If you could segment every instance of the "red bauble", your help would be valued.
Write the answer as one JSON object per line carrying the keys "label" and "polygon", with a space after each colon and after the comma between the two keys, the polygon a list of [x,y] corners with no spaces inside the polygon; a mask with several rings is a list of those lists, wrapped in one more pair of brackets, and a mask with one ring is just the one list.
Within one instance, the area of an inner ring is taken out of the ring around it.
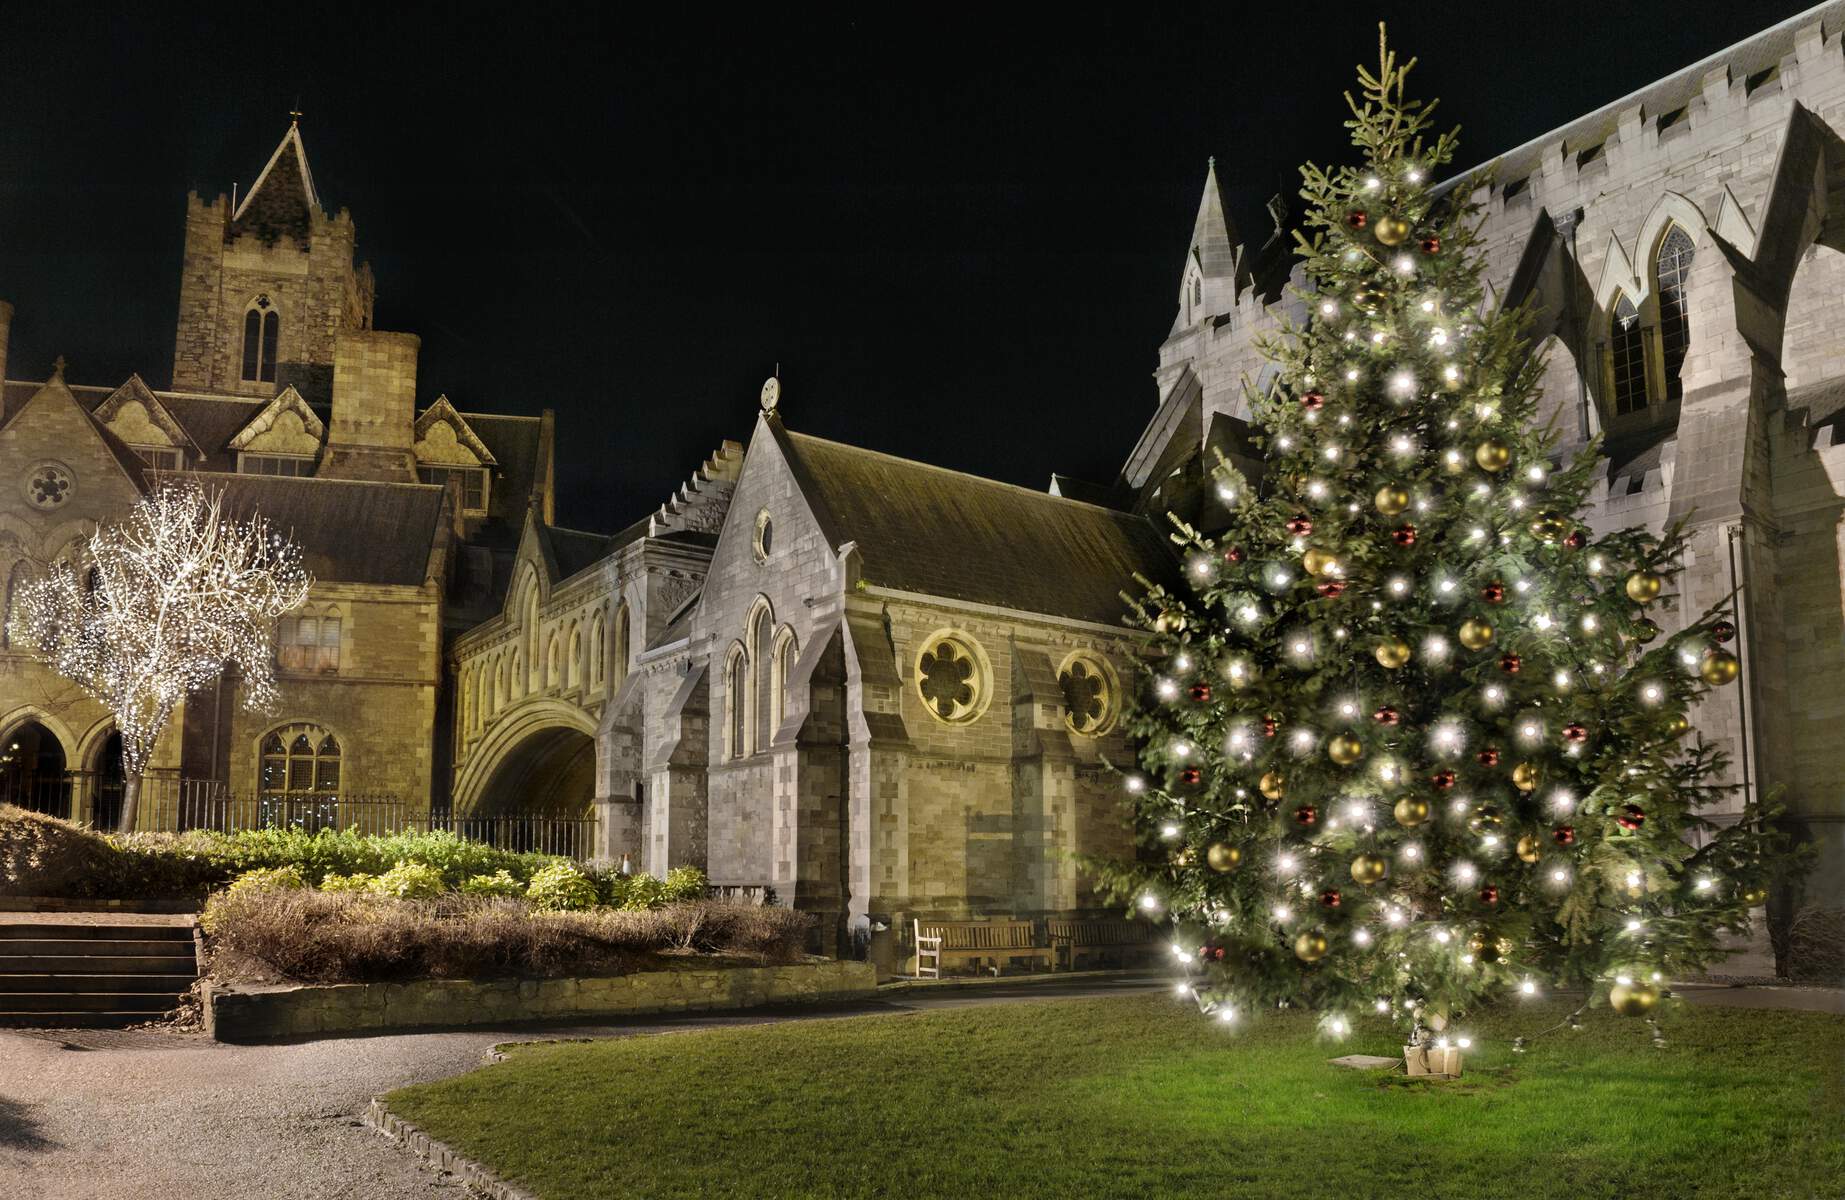
{"label": "red bauble", "polygon": [[1568,549],[1578,550],[1587,545],[1588,538],[1584,532],[1578,530],[1570,533],[1564,538],[1563,543]]}
{"label": "red bauble", "polygon": [[1640,806],[1633,804],[1626,804],[1616,821],[1622,829],[1631,832],[1636,831],[1642,827],[1646,818],[1646,814]]}
{"label": "red bauble", "polygon": [[1726,620],[1719,620],[1710,627],[1710,637],[1718,644],[1728,643],[1736,636],[1737,630],[1734,624]]}
{"label": "red bauble", "polygon": [[1438,236],[1430,235],[1420,241],[1420,248],[1426,254],[1433,255],[1439,253],[1441,246],[1441,241]]}
{"label": "red bauble", "polygon": [[1448,790],[1454,788],[1456,781],[1456,776],[1453,770],[1444,768],[1436,772],[1430,777],[1430,781],[1435,788],[1442,790]]}
{"label": "red bauble", "polygon": [[1417,536],[1417,529],[1412,525],[1406,524],[1393,531],[1392,536],[1393,540],[1397,545],[1406,547],[1414,544]]}
{"label": "red bauble", "polygon": [[1476,756],[1477,761],[1482,765],[1489,767],[1497,766],[1501,760],[1501,751],[1495,747],[1486,747],[1479,751]]}
{"label": "red bauble", "polygon": [[1351,228],[1358,229],[1365,228],[1368,222],[1368,214],[1363,210],[1353,210],[1346,215],[1348,224]]}
{"label": "red bauble", "polygon": [[1576,840],[1576,833],[1572,825],[1561,825],[1554,828],[1552,832],[1553,840],[1560,846],[1569,846],[1574,844]]}
{"label": "red bauble", "polygon": [[1179,774],[1180,783],[1189,786],[1195,786],[1202,782],[1202,771],[1196,767],[1189,766],[1182,769]]}
{"label": "red bauble", "polygon": [[1342,902],[1342,893],[1337,889],[1328,889],[1320,893],[1319,898],[1321,905],[1330,908],[1335,908],[1340,906]]}
{"label": "red bauble", "polygon": [[1223,558],[1228,562],[1234,564],[1241,563],[1244,558],[1244,552],[1239,546],[1230,546],[1223,551]]}
{"label": "red bauble", "polygon": [[1483,886],[1479,889],[1478,896],[1481,903],[1489,905],[1497,904],[1499,897],[1499,891],[1496,886],[1488,884]]}
{"label": "red bauble", "polygon": [[1518,654],[1508,653],[1500,658],[1499,667],[1508,674],[1515,674],[1519,672],[1523,662]]}
{"label": "red bauble", "polygon": [[1212,689],[1208,683],[1198,682],[1191,685],[1189,689],[1190,698],[1195,702],[1206,703],[1212,699]]}
{"label": "red bauble", "polygon": [[1577,722],[1572,722],[1565,725],[1562,730],[1562,736],[1567,742],[1578,743],[1585,742],[1588,736],[1588,732],[1585,726]]}
{"label": "red bauble", "polygon": [[1313,523],[1310,518],[1303,515],[1291,518],[1285,523],[1285,527],[1290,534],[1297,536],[1305,536],[1311,534],[1313,527]]}
{"label": "red bauble", "polygon": [[1293,818],[1297,824],[1308,828],[1318,823],[1318,811],[1315,805],[1301,805],[1294,810]]}
{"label": "red bauble", "polygon": [[1322,392],[1315,390],[1310,390],[1300,395],[1300,403],[1303,408],[1313,412],[1322,408],[1325,403],[1325,396]]}
{"label": "red bauble", "polygon": [[1278,723],[1276,719],[1271,717],[1265,717],[1263,720],[1263,732],[1265,737],[1270,738],[1275,737],[1278,731]]}
{"label": "red bauble", "polygon": [[1375,710],[1372,717],[1377,723],[1387,726],[1397,726],[1400,721],[1400,711],[1393,706],[1385,705]]}
{"label": "red bauble", "polygon": [[1320,596],[1327,598],[1336,598],[1342,594],[1346,587],[1344,581],[1329,580],[1320,583],[1316,586],[1316,590]]}
{"label": "red bauble", "polygon": [[1506,596],[1504,585],[1497,581],[1493,581],[1483,586],[1481,590],[1482,599],[1489,604],[1500,604],[1504,602]]}

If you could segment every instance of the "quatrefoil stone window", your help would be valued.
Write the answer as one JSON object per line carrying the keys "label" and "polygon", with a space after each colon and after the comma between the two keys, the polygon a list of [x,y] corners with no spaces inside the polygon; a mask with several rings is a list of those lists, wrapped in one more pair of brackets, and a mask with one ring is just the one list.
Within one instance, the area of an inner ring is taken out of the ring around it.
{"label": "quatrefoil stone window", "polygon": [[62,463],[44,462],[30,469],[25,475],[24,490],[27,501],[35,508],[47,510],[62,506],[73,495],[75,484],[74,475]]}
{"label": "quatrefoil stone window", "polygon": [[931,714],[943,722],[956,723],[972,720],[982,710],[986,689],[986,675],[984,667],[972,645],[958,637],[939,635],[929,639],[917,662],[917,686],[920,695]]}
{"label": "quatrefoil stone window", "polygon": [[1064,665],[1059,674],[1059,682],[1065,706],[1067,723],[1074,732],[1087,735],[1095,735],[1105,731],[1112,722],[1114,689],[1108,670],[1097,660],[1087,655],[1073,655]]}

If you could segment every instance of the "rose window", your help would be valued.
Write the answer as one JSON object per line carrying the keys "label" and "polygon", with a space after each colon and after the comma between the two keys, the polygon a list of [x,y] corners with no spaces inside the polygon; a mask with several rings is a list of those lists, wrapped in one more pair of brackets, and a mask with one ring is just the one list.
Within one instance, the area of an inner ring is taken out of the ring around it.
{"label": "rose window", "polygon": [[982,690],[980,668],[969,648],[952,638],[940,638],[918,659],[918,689],[930,712],[943,721],[952,722],[967,720],[976,714]]}
{"label": "rose window", "polygon": [[1068,722],[1073,731],[1084,734],[1097,733],[1106,725],[1109,712],[1109,683],[1099,664],[1078,657],[1068,663],[1059,676]]}
{"label": "rose window", "polygon": [[27,473],[25,487],[26,498],[33,507],[41,509],[57,508],[66,502],[74,489],[74,479],[68,469],[59,464],[45,462]]}

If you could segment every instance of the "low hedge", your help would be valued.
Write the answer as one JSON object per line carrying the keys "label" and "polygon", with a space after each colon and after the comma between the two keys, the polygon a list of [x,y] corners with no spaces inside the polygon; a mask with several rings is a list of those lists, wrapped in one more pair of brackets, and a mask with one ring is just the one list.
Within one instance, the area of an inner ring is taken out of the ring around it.
{"label": "low hedge", "polygon": [[643,911],[546,912],[521,899],[475,897],[449,893],[433,900],[400,900],[371,893],[330,892],[290,887],[237,887],[212,896],[203,916],[212,977],[228,982],[350,983],[433,978],[477,979],[622,973],[645,965],[653,955],[674,951],[751,956],[762,961],[793,961],[801,956],[813,918],[792,910],[702,901]]}

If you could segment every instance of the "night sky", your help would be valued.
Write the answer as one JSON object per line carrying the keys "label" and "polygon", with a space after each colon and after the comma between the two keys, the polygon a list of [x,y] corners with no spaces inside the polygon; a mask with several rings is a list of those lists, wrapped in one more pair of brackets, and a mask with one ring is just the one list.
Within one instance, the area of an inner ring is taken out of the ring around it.
{"label": "night sky", "polygon": [[1375,21],[1388,19],[1395,44],[1423,59],[1411,82],[1463,127],[1462,165],[1471,166],[1801,10],[1796,3],[1602,3],[1128,6],[1105,18],[1073,6],[922,7],[868,14],[784,4],[750,16],[688,5],[684,24],[642,21],[613,7],[351,8],[331,4],[96,7],[9,4],[0,15],[0,296],[17,304],[9,376],[41,379],[62,353],[74,382],[115,385],[136,369],[158,388],[169,382],[185,195],[249,187],[298,106],[322,203],[351,209],[378,282],[377,326],[421,334],[420,399],[446,392],[463,410],[558,413],[559,523],[610,531],[660,503],[724,437],[749,437],[760,383],[780,362],[789,427],[1041,489],[1053,470],[1111,481],[1157,402],[1149,373],[1175,313],[1178,277],[1208,156],[1214,155],[1244,238],[1267,238],[1266,197],[1296,187],[1298,162],[1344,155],[1341,92],[1375,52]]}

